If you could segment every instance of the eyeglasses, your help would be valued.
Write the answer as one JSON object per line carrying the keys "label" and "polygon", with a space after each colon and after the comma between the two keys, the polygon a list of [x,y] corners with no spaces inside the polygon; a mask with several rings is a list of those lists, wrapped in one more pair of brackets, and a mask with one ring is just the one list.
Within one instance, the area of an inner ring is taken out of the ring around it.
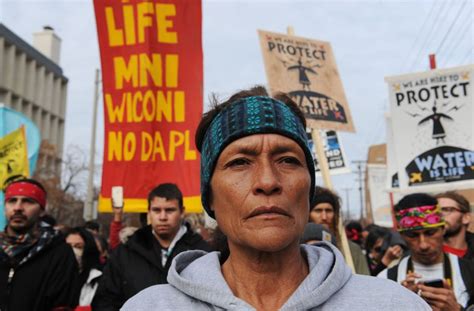
{"label": "eyeglasses", "polygon": [[447,206],[445,207],[441,207],[441,212],[447,214],[448,214],[452,213],[456,211],[458,212],[462,212],[460,208]]}

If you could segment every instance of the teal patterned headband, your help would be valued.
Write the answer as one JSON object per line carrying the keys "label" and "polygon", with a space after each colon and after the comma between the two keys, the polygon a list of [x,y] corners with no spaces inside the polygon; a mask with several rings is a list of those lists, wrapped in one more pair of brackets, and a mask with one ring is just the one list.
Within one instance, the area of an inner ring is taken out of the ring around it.
{"label": "teal patterned headband", "polygon": [[281,102],[272,98],[263,96],[255,96],[241,99],[224,108],[212,121],[204,136],[201,151],[201,198],[202,204],[209,216],[214,218],[214,214],[211,210],[209,204],[210,182],[218,157],[227,145],[240,138],[256,134],[279,134],[295,141],[301,147],[305,154],[307,164],[311,178],[310,201],[311,202],[315,186],[315,170],[312,155],[308,143],[304,126],[298,117],[288,106]]}

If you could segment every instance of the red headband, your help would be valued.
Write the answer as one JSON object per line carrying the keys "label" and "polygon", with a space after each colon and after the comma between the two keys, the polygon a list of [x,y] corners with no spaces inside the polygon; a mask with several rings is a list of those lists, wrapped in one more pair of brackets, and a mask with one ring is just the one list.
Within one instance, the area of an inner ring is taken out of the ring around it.
{"label": "red headband", "polygon": [[46,202],[46,192],[38,186],[34,184],[27,182],[15,182],[7,187],[5,191],[5,202],[11,198],[15,196],[24,196],[32,199],[36,201],[41,207],[41,208],[45,208]]}

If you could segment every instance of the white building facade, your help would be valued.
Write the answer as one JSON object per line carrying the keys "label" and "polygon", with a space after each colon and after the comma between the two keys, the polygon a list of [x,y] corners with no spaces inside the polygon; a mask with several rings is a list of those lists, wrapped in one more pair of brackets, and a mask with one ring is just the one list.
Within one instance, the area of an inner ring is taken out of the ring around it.
{"label": "white building facade", "polygon": [[68,79],[64,75],[62,69],[59,65],[60,49],[61,40],[54,32],[52,28],[47,26],[41,32],[34,34],[33,46],[23,40],[6,27],[0,23],[0,102],[11,108],[24,114],[35,122],[40,131],[42,142],[37,168],[49,173],[59,173],[64,145],[64,135]]}

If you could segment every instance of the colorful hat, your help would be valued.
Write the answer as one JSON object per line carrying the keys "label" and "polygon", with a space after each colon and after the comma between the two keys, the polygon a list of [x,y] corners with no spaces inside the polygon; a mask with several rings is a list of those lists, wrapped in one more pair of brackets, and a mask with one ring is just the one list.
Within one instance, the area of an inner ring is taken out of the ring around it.
{"label": "colorful hat", "polygon": [[396,211],[395,215],[398,225],[398,231],[401,232],[411,230],[418,230],[422,229],[431,228],[441,227],[445,225],[445,222],[442,216],[440,206],[438,205],[424,205],[426,206],[413,207],[400,210]]}

